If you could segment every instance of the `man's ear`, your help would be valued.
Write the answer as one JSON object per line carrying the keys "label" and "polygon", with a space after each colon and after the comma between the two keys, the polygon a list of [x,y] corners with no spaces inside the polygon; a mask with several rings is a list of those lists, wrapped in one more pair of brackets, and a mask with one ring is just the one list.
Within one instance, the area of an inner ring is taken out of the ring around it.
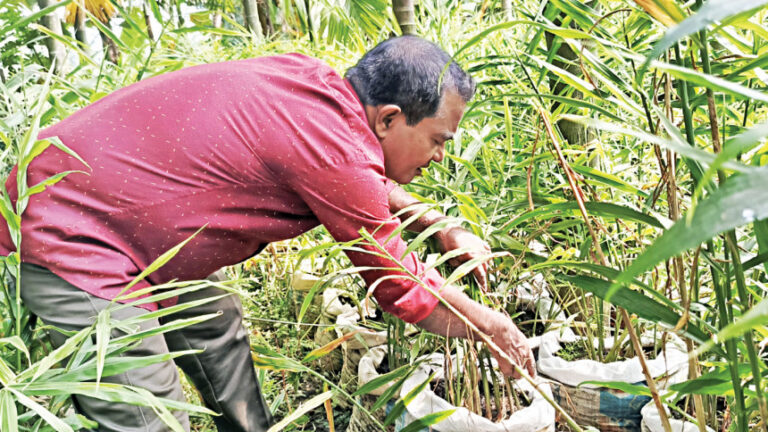
{"label": "man's ear", "polygon": [[376,107],[376,112],[374,120],[373,129],[378,138],[383,139],[389,131],[392,124],[398,116],[402,114],[401,108],[397,105],[391,104],[381,105]]}

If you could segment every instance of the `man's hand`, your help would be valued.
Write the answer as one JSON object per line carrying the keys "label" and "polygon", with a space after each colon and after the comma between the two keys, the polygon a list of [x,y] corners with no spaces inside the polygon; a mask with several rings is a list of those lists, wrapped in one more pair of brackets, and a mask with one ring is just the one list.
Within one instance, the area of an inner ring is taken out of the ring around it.
{"label": "man's hand", "polygon": [[[491,336],[494,343],[505,353],[519,366],[531,376],[535,376],[535,359],[526,338],[514,323],[507,317],[500,313],[496,312],[489,336]],[[512,376],[516,379],[521,378],[511,363],[500,355],[492,346],[487,345],[496,359],[503,374],[507,376]]]}
{"label": "man's hand", "polygon": [[[469,231],[461,227],[449,227],[440,231],[435,234],[440,249],[442,253],[461,248],[469,248],[470,250],[460,255],[449,260],[448,263],[454,267],[476,258],[480,258],[491,253],[490,246],[480,238]],[[484,291],[487,291],[487,261],[480,264],[471,271]]]}
{"label": "man's hand", "polygon": [[[452,306],[481,332],[490,337],[492,342],[516,364],[530,375],[535,377],[535,361],[531,350],[526,338],[509,318],[503,314],[495,311],[472,300],[458,289],[452,286],[447,286],[440,293],[445,302]],[[458,316],[445,305],[440,302],[430,315],[416,324],[420,327],[430,332],[446,336],[468,338],[477,341],[484,341],[481,337],[464,323]],[[501,356],[500,352],[488,345],[499,364],[499,369],[507,376],[519,377],[512,363]]]}

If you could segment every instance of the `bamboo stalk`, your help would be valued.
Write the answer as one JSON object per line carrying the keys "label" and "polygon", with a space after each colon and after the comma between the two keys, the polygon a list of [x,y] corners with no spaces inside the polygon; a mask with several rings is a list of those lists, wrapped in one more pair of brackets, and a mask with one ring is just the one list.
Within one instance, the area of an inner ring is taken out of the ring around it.
{"label": "bamboo stalk", "polygon": [[482,385],[483,383],[483,395],[485,399],[486,404],[485,415],[487,419],[492,420],[491,407],[490,387],[489,386],[486,366],[484,360],[484,356],[482,356],[482,350],[477,362],[480,370]]}
{"label": "bamboo stalk", "polygon": [[[765,421],[768,421],[768,410],[761,386],[760,360],[757,355],[754,341],[751,330],[744,334],[746,348],[755,386],[755,391],[762,420],[762,429],[768,432],[768,426]],[[732,229],[726,235],[726,243],[731,252],[739,300],[743,312],[747,311],[751,306],[751,299],[746,288],[746,285],[735,233]]]}
{"label": "bamboo stalk", "polygon": [[[736,429],[741,432],[746,432],[746,424],[744,395],[738,370],[738,353],[736,343],[734,339],[730,339],[725,342],[726,352],[734,394],[734,398],[736,405]],[[710,266],[713,288],[715,292],[715,298],[718,310],[718,329],[725,328],[731,321],[730,305],[725,292],[725,285],[721,283],[717,270],[714,266]],[[707,241],[707,248],[710,254],[714,254],[714,241]]]}
{"label": "bamboo stalk", "polygon": [[477,335],[483,342],[514,368],[515,373],[530,383],[539,395],[544,399],[560,414],[562,419],[566,422],[573,432],[583,432],[583,430],[563,408],[545,391],[541,389],[542,383],[536,381],[524,370],[504,351],[495,343],[491,337],[483,332],[472,322],[452,305],[443,298],[440,293],[425,283],[383,247],[367,231],[363,230],[359,233],[370,247],[375,247],[387,259],[396,264],[400,263],[397,269],[403,272],[409,280],[413,280],[433,296],[439,300],[439,302],[464,323],[469,333]]}
{"label": "bamboo stalk", "polygon": [[[768,431],[766,423],[768,419],[768,407],[766,407],[766,401],[762,394],[760,374],[751,333],[747,332],[747,349],[754,378],[759,408],[763,419],[762,430]],[[741,265],[740,258],[734,231],[729,231],[726,235],[726,241],[731,250],[739,293],[739,297],[742,303],[742,307],[746,307],[749,301],[746,294],[743,271]],[[708,110],[713,148],[716,153],[720,153],[722,148],[713,91],[707,87],[706,92]],[[708,41],[706,37],[706,29],[699,32],[701,43],[700,54],[703,69],[706,74],[711,74],[711,68],[708,50]],[[698,399],[694,399],[698,417],[704,411],[700,395]],[[722,171],[718,169],[718,175],[721,185],[725,176]],[[705,431],[700,421],[699,428],[701,432]],[[697,0],[698,7],[702,5],[702,0]]]}

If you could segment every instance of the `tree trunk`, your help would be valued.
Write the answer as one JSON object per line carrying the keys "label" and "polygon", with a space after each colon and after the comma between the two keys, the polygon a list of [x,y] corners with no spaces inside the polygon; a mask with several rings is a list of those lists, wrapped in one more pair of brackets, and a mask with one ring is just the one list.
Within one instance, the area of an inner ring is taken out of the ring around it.
{"label": "tree trunk", "polygon": [[101,37],[103,46],[106,51],[106,56],[112,63],[117,64],[120,58],[120,53],[119,49],[114,41],[101,31],[99,33]]}
{"label": "tree trunk", "polygon": [[274,34],[274,29],[271,18],[269,0],[257,0],[257,8],[263,34],[266,38]]}
{"label": "tree trunk", "polygon": [[184,19],[181,10],[181,2],[177,0],[173,0],[173,4],[175,4],[175,12],[177,24],[177,28],[180,28],[184,26]]}
{"label": "tree trunk", "polygon": [[502,0],[501,4],[503,15],[503,17],[505,21],[509,21],[513,19],[513,14],[512,1],[510,0]]}
{"label": "tree trunk", "polygon": [[151,21],[146,9],[146,4],[142,2],[142,9],[143,17],[145,22],[147,34],[150,41],[154,41],[154,36],[153,31],[151,25]]}
{"label": "tree trunk", "polygon": [[392,0],[393,7],[393,11],[399,26],[403,35],[417,35],[417,28],[415,18],[414,0]]}
{"label": "tree trunk", "polygon": [[76,12],[74,25],[75,29],[75,39],[81,43],[87,48],[86,30],[85,26],[86,14],[84,9],[80,7],[77,7]]}
{"label": "tree trunk", "polygon": [[304,0],[304,4],[306,13],[306,18],[307,32],[310,38],[310,42],[314,42],[315,37],[314,36],[314,32],[311,15],[311,9],[310,0]]}
{"label": "tree trunk", "polygon": [[222,24],[222,15],[220,11],[214,11],[211,18],[212,22],[212,26],[215,28],[221,28]]}
{"label": "tree trunk", "polygon": [[262,34],[261,24],[259,18],[257,2],[256,0],[242,0],[242,4],[243,8],[246,26],[251,33],[261,36]]}
{"label": "tree trunk", "polygon": [[[59,74],[64,70],[64,63],[66,54],[64,45],[59,41],[50,37],[46,37],[45,40],[49,55],[49,59],[54,67],[54,73]],[[41,18],[41,24],[55,34],[62,35],[62,29],[61,22],[55,11],[46,15]],[[56,0],[37,0],[38,6],[43,9],[54,4]]]}

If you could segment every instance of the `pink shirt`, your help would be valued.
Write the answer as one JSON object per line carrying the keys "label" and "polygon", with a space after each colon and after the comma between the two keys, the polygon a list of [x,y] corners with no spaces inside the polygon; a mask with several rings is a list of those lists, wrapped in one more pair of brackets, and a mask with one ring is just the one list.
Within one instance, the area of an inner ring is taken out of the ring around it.
{"label": "pink shirt", "polygon": [[[364,109],[350,85],[326,64],[306,56],[291,54],[190,67],[148,79],[114,92],[39,133],[40,138],[56,136],[88,162],[90,170],[52,145],[30,164],[29,185],[64,170],[85,170],[88,174],[75,173],[33,198],[23,216],[22,261],[44,266],[72,284],[96,296],[111,300],[158,256],[205,226],[173,259],[131,290],[173,280],[201,279],[221,267],[243,261],[258,252],[266,243],[294,237],[322,223],[337,241],[355,240],[361,227],[373,233],[381,244],[400,223],[389,212],[388,195],[392,185],[384,176],[383,156],[379,143],[367,125]],[[400,277],[382,282],[373,293],[384,310],[412,323],[429,316],[438,301],[420,285]],[[444,281],[434,269],[425,273],[423,265],[412,253],[401,262],[436,290]],[[347,253],[356,266],[393,268],[393,262],[368,253]],[[361,273],[369,285],[384,276],[401,273],[391,270],[372,270]],[[5,224],[0,224],[0,254],[13,249]],[[385,248],[399,259],[406,247],[398,235]],[[6,184],[15,202],[16,181],[13,172]],[[155,303],[145,306],[152,311],[158,307]]]}

